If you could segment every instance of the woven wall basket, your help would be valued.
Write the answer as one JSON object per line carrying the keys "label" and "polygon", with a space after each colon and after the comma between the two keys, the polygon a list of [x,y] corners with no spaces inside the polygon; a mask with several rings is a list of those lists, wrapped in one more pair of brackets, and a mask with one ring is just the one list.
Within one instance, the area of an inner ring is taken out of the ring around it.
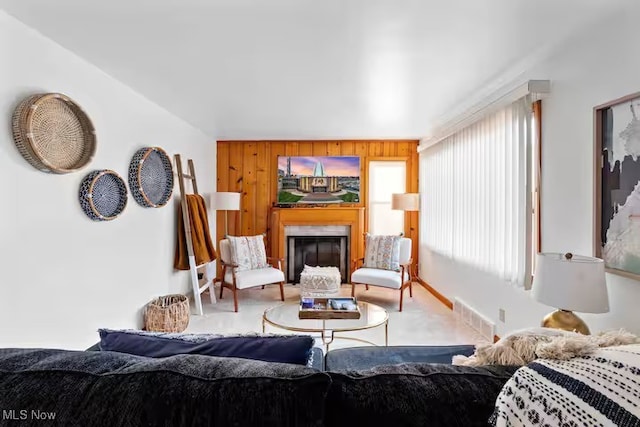
{"label": "woven wall basket", "polygon": [[164,206],[170,200],[173,190],[173,168],[171,160],[165,151],[159,147],[146,147],[137,151],[134,155],[130,163],[128,180],[132,195],[135,201],[142,206],[156,208]]}
{"label": "woven wall basket", "polygon": [[127,203],[127,189],[124,180],[115,172],[111,170],[97,170],[88,174],[82,181],[79,190],[79,199],[81,207],[87,216],[93,220],[98,221],[105,221],[112,220],[119,216],[125,208]]}
{"label": "woven wall basket", "polygon": [[167,332],[183,332],[187,327],[189,322],[190,312],[188,299],[185,295],[177,294],[173,294],[159,297],[150,302],[145,308],[144,315],[144,327],[146,331]]}
{"label": "woven wall basket", "polygon": [[63,174],[75,171],[87,165],[92,159],[96,149],[96,137],[94,128],[88,116],[77,104],[65,95],[57,93],[33,95],[21,102],[14,112],[12,120],[12,130],[15,143],[22,156],[34,167],[44,172]]}

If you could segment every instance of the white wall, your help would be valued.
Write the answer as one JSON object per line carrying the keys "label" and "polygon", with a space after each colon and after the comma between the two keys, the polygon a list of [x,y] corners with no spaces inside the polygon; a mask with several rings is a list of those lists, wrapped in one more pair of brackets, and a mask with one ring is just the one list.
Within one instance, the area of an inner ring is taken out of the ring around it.
{"label": "white wall", "polygon": [[[215,141],[88,63],[0,10],[0,129],[0,175],[2,184],[2,208],[0,212],[0,346],[39,346],[66,348],[85,348],[97,341],[96,328],[101,327],[123,328],[141,326],[140,309],[156,295],[189,291],[188,272],[175,272],[172,268],[175,234],[177,183],[172,201],[161,209],[142,208],[130,196],[127,207],[119,218],[108,222],[92,222],[80,209],[77,192],[80,181],[90,170],[107,168],[115,170],[126,180],[128,164],[134,152],[143,146],[161,146],[171,155],[178,153],[194,159],[200,191],[207,194],[215,188]],[[37,171],[21,157],[12,140],[10,119],[14,108],[27,95],[40,92],[63,92],[78,102],[90,116],[97,131],[98,147],[94,160],[82,171],[64,175],[53,175]]]}
{"label": "white wall", "polygon": [[[624,13],[607,17],[566,42],[555,54],[525,73],[527,78],[548,79],[552,80],[552,95],[543,101],[542,214],[542,251],[569,252],[593,256],[593,107],[600,104],[640,90],[640,58],[638,54],[640,2],[630,3]],[[464,265],[457,264],[428,251],[424,245],[421,249],[421,275],[432,286],[449,299],[459,297],[494,321],[498,327],[499,336],[513,329],[538,325],[541,318],[553,308],[534,302],[526,292],[512,288],[496,278]],[[640,282],[608,274],[607,278],[611,312],[606,314],[581,314],[593,331],[622,327],[640,334],[640,311],[636,308],[640,297]],[[498,308],[506,309],[506,323],[498,321]]]}

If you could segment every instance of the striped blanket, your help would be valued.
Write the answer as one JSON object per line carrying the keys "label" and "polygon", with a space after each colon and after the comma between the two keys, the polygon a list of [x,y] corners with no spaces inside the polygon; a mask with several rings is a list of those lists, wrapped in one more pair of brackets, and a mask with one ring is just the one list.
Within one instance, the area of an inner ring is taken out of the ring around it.
{"label": "striped blanket", "polygon": [[640,344],[602,348],[587,356],[566,360],[547,360],[539,359],[519,369],[503,388],[496,402],[496,407],[490,421],[493,426],[507,427],[524,426],[623,426],[627,427],[640,426]]}

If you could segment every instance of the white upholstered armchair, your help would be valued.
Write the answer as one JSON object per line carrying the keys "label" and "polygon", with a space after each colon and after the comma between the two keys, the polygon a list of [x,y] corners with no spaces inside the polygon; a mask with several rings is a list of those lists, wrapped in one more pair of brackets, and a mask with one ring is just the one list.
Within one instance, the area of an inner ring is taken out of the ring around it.
{"label": "white upholstered armchair", "polygon": [[237,290],[270,284],[279,284],[281,300],[284,301],[284,292],[283,288],[285,277],[282,268],[282,259],[277,259],[266,256],[263,236],[229,237],[220,241],[220,259],[223,267],[220,291],[220,299],[222,299],[224,287],[232,289],[234,300],[234,311],[238,312]]}
{"label": "white upholstered armchair", "polygon": [[355,284],[365,284],[368,291],[369,285],[399,290],[400,294],[399,311],[403,309],[403,290],[408,287],[411,298],[412,296],[411,257],[412,243],[411,239],[398,236],[377,236],[367,235],[365,239],[365,257],[354,260],[353,271],[351,275],[352,296],[355,296]]}

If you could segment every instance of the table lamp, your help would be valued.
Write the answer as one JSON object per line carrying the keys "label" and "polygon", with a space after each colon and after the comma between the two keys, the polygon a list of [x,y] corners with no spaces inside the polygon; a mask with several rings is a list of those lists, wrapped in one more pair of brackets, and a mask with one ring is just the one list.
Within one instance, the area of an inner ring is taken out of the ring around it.
{"label": "table lamp", "polygon": [[558,308],[543,319],[541,326],[578,332],[586,335],[590,333],[588,328],[584,321],[572,312],[604,313],[609,311],[609,305],[605,274],[604,263],[602,259],[584,256],[574,255],[570,253],[538,253],[536,259],[536,265],[532,288],[532,297],[541,303]]}
{"label": "table lamp", "polygon": [[215,192],[211,200],[212,209],[225,211],[225,236],[229,235],[228,234],[228,210],[235,211],[240,210],[240,193],[234,192]]}

